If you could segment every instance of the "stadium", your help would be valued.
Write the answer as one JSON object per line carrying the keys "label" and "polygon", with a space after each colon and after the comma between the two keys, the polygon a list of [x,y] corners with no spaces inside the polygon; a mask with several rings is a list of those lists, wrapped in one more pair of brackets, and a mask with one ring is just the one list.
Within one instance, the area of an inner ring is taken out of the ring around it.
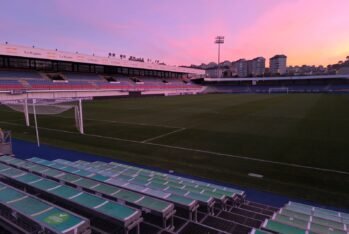
{"label": "stadium", "polygon": [[348,233],[349,217],[347,157],[348,101],[349,75],[329,75],[294,77],[276,77],[216,79],[205,77],[204,70],[107,57],[103,57],[21,46],[2,44],[0,50],[1,153],[0,162],[0,224],[5,233],[216,233]]}

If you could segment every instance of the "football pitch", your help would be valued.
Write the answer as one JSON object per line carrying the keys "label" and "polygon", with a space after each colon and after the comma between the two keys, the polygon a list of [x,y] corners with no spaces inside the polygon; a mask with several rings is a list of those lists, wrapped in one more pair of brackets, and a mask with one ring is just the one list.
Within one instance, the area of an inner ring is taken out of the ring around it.
{"label": "football pitch", "polygon": [[[260,95],[262,94],[226,95],[210,95],[111,99],[84,102],[84,115],[85,135],[80,135],[76,129],[73,110],[54,116],[39,116],[40,138],[43,143],[70,149],[92,153],[130,162],[164,169],[215,180],[281,194],[294,198],[298,198],[349,208],[349,95],[307,94]],[[12,111],[4,106],[0,106],[0,127],[12,130],[14,137],[27,140],[35,141],[35,129],[25,127],[23,114]],[[250,177],[250,173],[262,175],[263,178]]]}

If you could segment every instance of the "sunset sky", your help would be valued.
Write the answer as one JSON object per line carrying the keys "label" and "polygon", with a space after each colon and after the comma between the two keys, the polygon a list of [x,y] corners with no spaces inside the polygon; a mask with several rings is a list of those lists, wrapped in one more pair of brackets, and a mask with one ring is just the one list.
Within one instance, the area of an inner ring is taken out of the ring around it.
{"label": "sunset sky", "polygon": [[171,0],[55,0],[2,0],[0,7],[0,42],[39,47],[91,54],[106,55],[110,52],[160,60],[172,65],[184,65],[206,63],[217,60],[217,46],[213,43],[215,35],[224,35],[226,39],[222,49],[222,60],[235,60],[239,58],[244,58],[248,59],[261,56],[268,58],[276,54],[283,53],[288,55],[288,65],[300,65],[305,64],[325,65],[342,60],[349,54],[349,0]]}

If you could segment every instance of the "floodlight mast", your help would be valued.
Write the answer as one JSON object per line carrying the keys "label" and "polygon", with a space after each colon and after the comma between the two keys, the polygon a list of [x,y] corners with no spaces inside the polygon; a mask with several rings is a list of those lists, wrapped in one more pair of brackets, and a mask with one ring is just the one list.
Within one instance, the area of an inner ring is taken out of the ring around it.
{"label": "floodlight mast", "polygon": [[215,44],[218,44],[218,66],[217,71],[218,75],[217,73],[218,78],[220,78],[220,45],[224,43],[224,36],[217,36],[215,39]]}

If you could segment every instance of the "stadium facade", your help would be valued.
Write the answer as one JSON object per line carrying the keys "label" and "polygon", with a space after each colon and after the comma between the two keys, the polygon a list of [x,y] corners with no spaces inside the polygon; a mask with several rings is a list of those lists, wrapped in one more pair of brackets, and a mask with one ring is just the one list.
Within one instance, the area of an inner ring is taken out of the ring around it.
{"label": "stadium facade", "polygon": [[200,76],[204,75],[204,70],[182,67],[172,66],[156,63],[145,62],[119,58],[115,57],[105,57],[66,52],[5,44],[0,44],[0,91],[1,99],[13,99],[13,94],[16,94],[16,99],[23,94],[32,98],[53,98],[53,96],[66,97],[121,96],[132,94],[146,95],[163,94],[161,95],[194,94],[202,88],[189,82],[191,77]]}

